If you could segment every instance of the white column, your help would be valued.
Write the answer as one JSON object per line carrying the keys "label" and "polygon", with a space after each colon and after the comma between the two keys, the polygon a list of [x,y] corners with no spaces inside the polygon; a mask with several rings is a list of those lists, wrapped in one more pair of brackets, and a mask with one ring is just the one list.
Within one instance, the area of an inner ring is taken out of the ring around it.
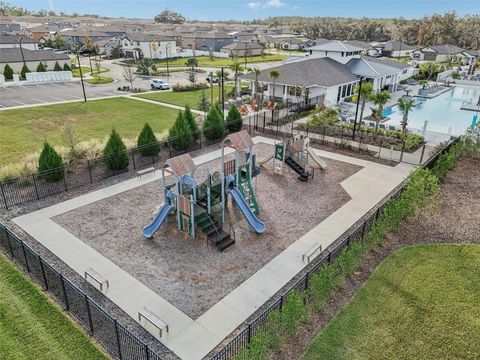
{"label": "white column", "polygon": [[284,104],[287,100],[288,96],[288,87],[289,86],[285,85],[283,87],[283,98]]}

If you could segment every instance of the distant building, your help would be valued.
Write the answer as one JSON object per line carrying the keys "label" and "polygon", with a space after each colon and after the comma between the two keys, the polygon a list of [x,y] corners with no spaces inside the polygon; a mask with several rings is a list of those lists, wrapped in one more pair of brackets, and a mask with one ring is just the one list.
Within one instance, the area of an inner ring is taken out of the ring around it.
{"label": "distant building", "polygon": [[233,37],[224,32],[216,31],[210,31],[212,32],[196,33],[197,34],[184,35],[182,39],[182,47],[185,49],[197,50],[208,51],[220,52],[224,46],[232,44],[234,41]]}
{"label": "distant building", "polygon": [[221,48],[221,52],[228,53],[232,57],[244,57],[245,55],[250,56],[258,56],[263,55],[264,51],[263,46],[258,43],[254,42],[235,42],[231,44]]}
{"label": "distant building", "polygon": [[412,52],[411,58],[414,60],[421,61],[447,62],[450,57],[454,58],[465,50],[453,45],[433,45],[421,48]]}
{"label": "distant building", "polygon": [[77,46],[85,44],[85,40],[88,36],[94,43],[102,40],[106,40],[111,38],[111,36],[105,33],[96,31],[78,30],[63,30],[57,33],[64,39],[67,49],[71,49]]}
{"label": "distant building", "polygon": [[292,37],[292,38],[283,39],[278,42],[278,48],[284,50],[300,50],[304,49],[309,46],[308,45],[306,41],[296,38]]}
{"label": "distant building", "polygon": [[122,51],[126,57],[137,59],[145,58],[156,59],[172,58],[177,56],[176,43],[174,40],[164,38],[160,35],[154,34],[136,33],[132,33],[123,38],[121,43]]}
{"label": "distant building", "polygon": [[378,56],[394,58],[410,57],[417,48],[401,42],[395,41],[386,41],[388,42],[377,43],[372,45],[378,52]]}
{"label": "distant building", "polygon": [[0,34],[0,49],[13,48],[20,48],[20,45],[23,49],[32,50],[38,50],[38,42],[33,39],[25,35],[24,36],[20,35],[16,35]]}
{"label": "distant building", "polygon": [[328,57],[338,61],[342,63],[346,63],[350,58],[366,53],[371,46],[367,44],[362,42],[356,42],[333,40],[328,42],[308,48],[307,49],[309,53],[310,57],[315,57],[319,58],[324,57]]}
{"label": "distant building", "polygon": [[58,54],[51,50],[32,50],[16,47],[18,48],[0,48],[0,71],[3,73],[6,63],[12,68],[15,73],[20,73],[24,62],[31,71],[35,71],[39,63],[42,62],[47,70],[53,70],[56,61],[63,67],[65,63],[70,64],[70,59],[68,55],[64,54]]}
{"label": "distant building", "polygon": [[6,32],[10,33],[11,31],[12,33],[19,32],[21,31],[21,27],[20,24],[7,21],[0,20],[0,33]]}

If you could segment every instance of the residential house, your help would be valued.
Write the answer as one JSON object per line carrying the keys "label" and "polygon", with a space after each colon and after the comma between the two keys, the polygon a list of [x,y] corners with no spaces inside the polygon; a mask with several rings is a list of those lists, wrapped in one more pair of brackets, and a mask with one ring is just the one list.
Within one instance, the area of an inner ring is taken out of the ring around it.
{"label": "residential house", "polygon": [[342,63],[345,63],[353,57],[365,53],[369,47],[369,46],[358,44],[353,44],[352,42],[333,40],[328,42],[318,45],[313,46],[307,49],[309,53],[310,57],[328,57],[338,61]]}
{"label": "residential house", "polygon": [[[271,70],[276,70],[281,74],[275,81],[275,98],[287,103],[287,101],[297,103],[305,100],[306,95],[310,101],[327,105],[333,105],[352,95],[354,86],[359,80],[345,65],[328,57],[321,58],[310,58],[280,65],[280,66],[262,70],[258,78],[258,82],[267,85],[266,96],[273,97],[273,79],[268,75]],[[256,93],[255,84],[255,75],[250,74],[240,76],[242,79],[249,80],[252,93]]]}
{"label": "residential house", "polygon": [[119,41],[115,38],[110,39],[102,40],[101,40],[94,43],[95,46],[98,47],[98,55],[109,57],[112,55],[113,50],[120,47]]}
{"label": "residential house", "polygon": [[83,45],[87,36],[91,39],[93,43],[103,40],[109,39],[112,37],[105,33],[97,31],[82,30],[78,29],[74,30],[69,29],[67,30],[62,30],[57,33],[64,39],[67,49],[73,49],[74,47]]}
{"label": "residential house", "polygon": [[278,44],[278,48],[284,50],[302,50],[308,47],[307,42],[303,40],[296,38],[292,37],[294,38],[289,38],[280,40]]}
{"label": "residential house", "polygon": [[379,53],[378,57],[379,56],[394,58],[402,58],[406,57],[410,58],[412,54],[417,48],[401,42],[395,41],[386,41],[372,46],[377,49],[378,49]]}
{"label": "residential house", "polygon": [[182,46],[184,49],[197,50],[207,51],[220,52],[223,47],[227,45],[232,44],[234,41],[233,37],[224,32],[216,31],[209,31],[211,32],[197,33],[188,35],[184,35],[182,41]]}
{"label": "residential house", "polygon": [[33,28],[28,28],[27,31],[30,37],[37,41],[39,41],[43,38],[44,38],[49,34],[55,34],[59,31],[65,29],[65,27],[61,25],[53,24],[49,24],[47,25],[43,25],[32,27]]}
{"label": "residential house", "polygon": [[65,54],[58,54],[51,50],[33,50],[16,47],[17,48],[0,48],[0,71],[3,73],[6,63],[12,68],[15,73],[20,73],[23,66],[24,62],[31,71],[35,71],[39,63],[42,62],[47,70],[53,70],[56,61],[63,67],[65,63],[69,64],[70,60],[69,56]]}
{"label": "residential house", "polygon": [[480,50],[465,50],[458,54],[458,56],[462,58],[462,64],[465,65],[470,65],[468,66],[475,64],[480,57]]}
{"label": "residential house", "polygon": [[229,33],[233,38],[235,42],[257,42],[258,40],[257,34],[256,34],[252,32],[231,32],[233,33]]}
{"label": "residential house", "polygon": [[416,50],[412,52],[411,58],[414,60],[419,61],[447,62],[450,58],[454,58],[465,50],[453,45],[433,45],[431,46],[427,46]]}
{"label": "residential house", "polygon": [[22,30],[20,24],[11,22],[12,21],[6,21],[0,20],[0,33],[9,32],[7,33],[14,32],[12,33],[19,32]]}
{"label": "residential house", "polygon": [[231,44],[221,48],[221,52],[228,53],[232,58],[234,57],[255,56],[259,56],[263,55],[264,51],[263,46],[258,43],[254,42],[235,42]]}
{"label": "residential house", "polygon": [[11,48],[18,48],[22,47],[22,49],[33,50],[38,50],[38,42],[31,38],[25,35],[23,36],[5,34],[0,33],[0,49]]}
{"label": "residential house", "polygon": [[390,92],[396,91],[400,81],[407,79],[414,75],[415,70],[414,66],[401,62],[390,60],[383,60],[367,56],[358,56],[360,57],[351,58],[345,65],[353,74],[373,84],[373,91],[389,90]]}
{"label": "residential house", "polygon": [[132,33],[123,38],[121,43],[122,51],[126,57],[137,59],[145,58],[156,59],[160,59],[176,57],[177,53],[175,40],[165,38],[160,35],[156,34],[136,33]]}

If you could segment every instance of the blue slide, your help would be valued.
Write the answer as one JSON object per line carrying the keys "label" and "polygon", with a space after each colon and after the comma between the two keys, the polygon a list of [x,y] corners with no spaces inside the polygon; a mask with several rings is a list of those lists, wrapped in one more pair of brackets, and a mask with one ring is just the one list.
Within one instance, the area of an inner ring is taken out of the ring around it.
{"label": "blue slide", "polygon": [[253,229],[258,233],[263,233],[265,230],[265,224],[256,217],[249,205],[246,201],[239,189],[235,187],[226,191],[229,193],[239,207],[248,222]]}
{"label": "blue slide", "polygon": [[174,195],[171,191],[168,191],[166,195],[167,202],[163,205],[155,216],[152,222],[148,225],[144,227],[143,231],[145,238],[151,239],[154,233],[159,229],[161,225],[165,223],[168,215],[174,207],[173,205]]}

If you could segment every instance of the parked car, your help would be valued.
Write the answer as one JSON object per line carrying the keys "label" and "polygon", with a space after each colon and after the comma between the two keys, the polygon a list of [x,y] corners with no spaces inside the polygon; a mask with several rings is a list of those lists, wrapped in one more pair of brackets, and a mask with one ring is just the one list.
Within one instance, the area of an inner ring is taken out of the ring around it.
{"label": "parked car", "polygon": [[160,79],[152,79],[151,84],[151,89],[168,90],[170,89],[170,84]]}
{"label": "parked car", "polygon": [[207,76],[206,81],[206,82],[210,83],[211,80],[212,82],[213,83],[217,83],[219,82],[219,78],[215,77],[212,77],[212,79],[210,79],[210,76]]}

